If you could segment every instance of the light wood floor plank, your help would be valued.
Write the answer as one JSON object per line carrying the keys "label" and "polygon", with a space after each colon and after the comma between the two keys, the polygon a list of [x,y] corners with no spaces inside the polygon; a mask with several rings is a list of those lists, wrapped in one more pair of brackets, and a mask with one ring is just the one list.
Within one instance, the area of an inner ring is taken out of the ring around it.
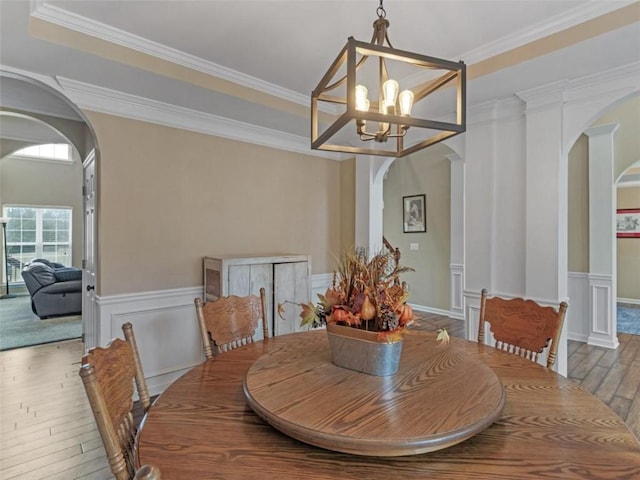
{"label": "light wood floor plank", "polygon": [[[99,434],[95,425],[78,372],[84,348],[79,340],[72,340],[59,343],[0,352],[0,380],[2,388],[0,399],[0,479],[5,480],[47,479],[52,480],[99,480],[112,478]],[[569,376],[603,400],[627,423],[635,434],[640,436],[640,336],[620,334],[620,346],[616,351],[572,341],[568,344],[569,357],[568,362]],[[464,322],[433,314],[417,313],[417,329],[434,331],[446,327],[452,336],[464,337]]]}

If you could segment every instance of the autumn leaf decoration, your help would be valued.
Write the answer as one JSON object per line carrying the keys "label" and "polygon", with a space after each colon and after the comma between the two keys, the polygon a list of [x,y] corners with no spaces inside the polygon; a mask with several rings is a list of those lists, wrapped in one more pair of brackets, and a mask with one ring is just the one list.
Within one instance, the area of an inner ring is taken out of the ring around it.
{"label": "autumn leaf decoration", "polygon": [[413,313],[411,307],[407,304],[408,290],[406,283],[400,281],[400,275],[414,270],[399,264],[399,256],[393,252],[383,251],[369,259],[366,250],[362,248],[355,248],[344,254],[338,261],[338,268],[334,272],[332,284],[323,295],[318,294],[318,304],[287,302],[278,305],[278,313],[284,320],[285,304],[294,303],[300,307],[301,326],[316,327],[331,323],[377,332],[379,341],[394,342],[401,339],[407,326],[413,322]]}

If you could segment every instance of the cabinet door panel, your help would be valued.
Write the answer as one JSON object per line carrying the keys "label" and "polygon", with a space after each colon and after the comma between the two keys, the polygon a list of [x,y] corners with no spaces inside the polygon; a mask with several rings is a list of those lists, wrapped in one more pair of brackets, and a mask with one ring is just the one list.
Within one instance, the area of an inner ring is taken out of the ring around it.
{"label": "cabinet door panel", "polygon": [[[265,288],[267,325],[269,326],[270,335],[273,335],[273,323],[274,319],[273,300],[272,288],[273,280],[273,271],[272,264],[254,264],[250,266],[250,293],[259,297],[260,295],[260,288]],[[262,325],[260,324],[254,335],[254,340],[259,340],[263,339]]]}
{"label": "cabinet door panel", "polygon": [[[310,300],[308,262],[296,262],[294,263],[274,264],[274,301],[276,305],[287,301],[298,303],[306,303]],[[276,315],[274,329],[275,335],[280,335],[294,332],[299,330],[300,318],[299,316],[300,308],[290,304],[286,304],[284,316],[285,320]]]}
{"label": "cabinet door panel", "polygon": [[250,288],[251,284],[250,279],[250,265],[229,265],[228,270],[228,286],[227,292],[223,294],[226,296],[234,295],[239,296],[246,296],[250,294]]}

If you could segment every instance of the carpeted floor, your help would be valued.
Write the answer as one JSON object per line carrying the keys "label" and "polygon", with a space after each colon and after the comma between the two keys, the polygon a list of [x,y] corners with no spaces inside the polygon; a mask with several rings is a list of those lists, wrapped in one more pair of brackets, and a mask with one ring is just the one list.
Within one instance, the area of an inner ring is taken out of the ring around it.
{"label": "carpeted floor", "polygon": [[0,350],[7,350],[22,347],[82,337],[82,319],[81,315],[60,317],[41,320],[31,311],[30,298],[27,294],[10,298],[0,299]]}
{"label": "carpeted floor", "polygon": [[617,331],[620,333],[624,333],[640,335],[640,305],[618,304],[617,307]]}

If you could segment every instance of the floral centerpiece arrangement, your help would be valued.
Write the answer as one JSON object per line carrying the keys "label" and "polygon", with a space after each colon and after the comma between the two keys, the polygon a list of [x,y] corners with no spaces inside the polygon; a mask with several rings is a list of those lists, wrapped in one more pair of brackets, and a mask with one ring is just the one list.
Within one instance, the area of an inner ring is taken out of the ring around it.
{"label": "floral centerpiece arrangement", "polygon": [[[327,324],[343,325],[369,331],[378,332],[378,340],[390,343],[400,340],[406,328],[413,320],[413,313],[411,308],[406,302],[408,295],[407,282],[401,282],[400,275],[414,269],[399,265],[399,254],[388,251],[381,252],[369,259],[365,248],[355,248],[343,255],[334,274],[332,285],[324,295],[318,295],[319,303],[298,304],[302,307],[301,314],[301,326],[318,327]],[[278,309],[281,316],[285,305],[279,304]]]}

